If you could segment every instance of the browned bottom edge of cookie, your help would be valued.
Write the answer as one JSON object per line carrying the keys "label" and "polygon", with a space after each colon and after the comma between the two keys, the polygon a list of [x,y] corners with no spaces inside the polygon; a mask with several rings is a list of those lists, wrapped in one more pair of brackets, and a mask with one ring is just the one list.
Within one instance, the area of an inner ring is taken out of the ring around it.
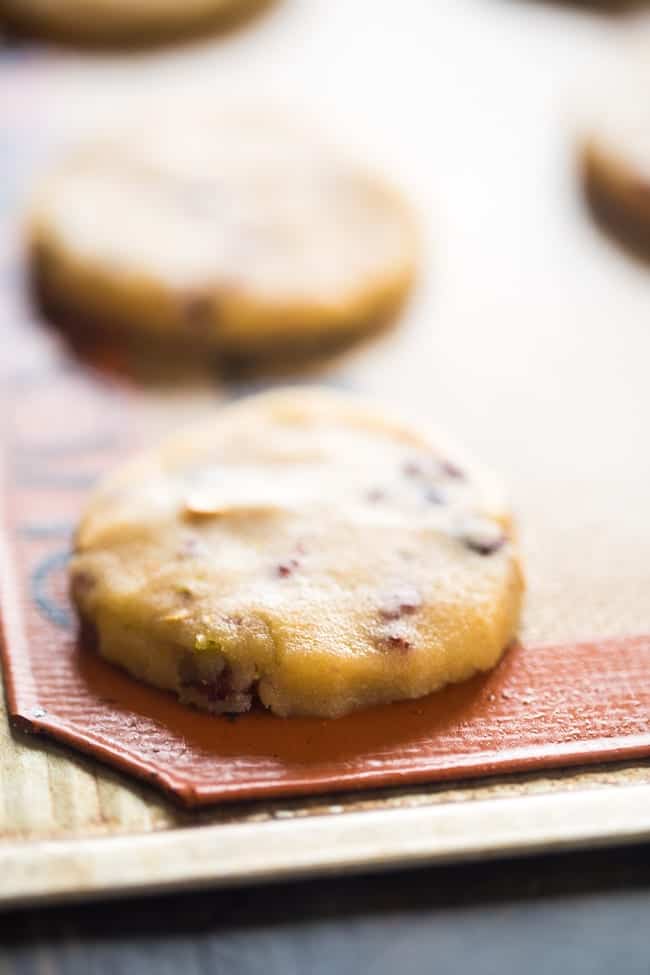
{"label": "browned bottom edge of cookie", "polygon": [[[633,186],[618,190],[610,188],[600,166],[587,158],[581,164],[584,198],[596,223],[601,230],[616,241],[629,255],[645,263],[650,263],[650,185],[644,192],[640,186],[636,191]],[[646,193],[647,199],[643,207],[636,198],[641,191]]]}
{"label": "browned bottom edge of cookie", "polygon": [[[208,340],[190,333],[181,335],[155,334],[133,329],[126,321],[102,316],[82,309],[59,289],[53,288],[46,272],[48,256],[36,247],[30,257],[28,288],[34,305],[47,321],[65,337],[78,359],[131,375],[139,380],[173,378],[194,373],[197,366],[208,368],[223,380],[272,375],[288,375],[316,367],[351,350],[362,343],[379,337],[395,324],[410,295],[410,284],[386,299],[380,312],[363,321],[351,322],[349,328],[314,335],[276,334],[248,340],[240,349],[221,345],[218,338]],[[159,365],[150,378],[151,366]]]}
{"label": "browned bottom edge of cookie", "polygon": [[147,27],[130,27],[123,24],[89,29],[83,26],[81,17],[77,24],[64,24],[39,25],[34,18],[19,11],[7,11],[2,14],[9,40],[18,42],[39,38],[67,46],[109,52],[117,47],[125,50],[153,48],[175,42],[196,40],[205,35],[221,36],[245,27],[249,21],[278,4],[281,0],[240,0],[229,4],[226,9],[207,12],[188,18],[184,23],[181,17],[170,23],[161,23]]}

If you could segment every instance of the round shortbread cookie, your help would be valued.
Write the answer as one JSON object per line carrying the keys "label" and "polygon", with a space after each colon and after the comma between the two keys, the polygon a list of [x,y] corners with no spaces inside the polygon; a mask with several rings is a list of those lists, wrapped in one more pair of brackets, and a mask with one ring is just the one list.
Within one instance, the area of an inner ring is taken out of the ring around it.
{"label": "round shortbread cookie", "polygon": [[227,355],[271,355],[298,348],[314,349],[374,327],[396,309],[414,276],[416,241],[411,213],[401,196],[376,176],[343,157],[288,116],[243,112],[178,119],[79,152],[54,176],[36,201],[31,218],[31,242],[36,284],[45,304],[82,322],[118,325],[131,334],[173,338],[189,345],[212,346]]}
{"label": "round shortbread cookie", "polygon": [[585,118],[582,124],[580,147],[580,159],[583,179],[589,201],[600,223],[623,243],[650,258],[650,109],[644,98],[650,82],[650,71],[646,65],[633,60],[606,74],[609,79],[609,85],[594,86],[598,96],[591,98],[589,107],[583,110]]}
{"label": "round shortbread cookie", "polygon": [[145,43],[188,34],[203,28],[226,26],[267,5],[272,0],[161,0],[4,0],[0,5],[2,18],[15,28],[60,40],[97,45],[134,42]]}
{"label": "round shortbread cookie", "polygon": [[182,701],[213,712],[244,712],[257,700],[278,715],[338,716],[374,704],[418,697],[495,665],[517,630],[523,583],[509,517],[493,479],[433,437],[348,395],[321,390],[290,389],[256,395],[222,409],[210,423],[177,436],[124,467],[99,489],[82,517],[70,566],[71,592],[83,624],[102,655],[148,683],[176,691]]}

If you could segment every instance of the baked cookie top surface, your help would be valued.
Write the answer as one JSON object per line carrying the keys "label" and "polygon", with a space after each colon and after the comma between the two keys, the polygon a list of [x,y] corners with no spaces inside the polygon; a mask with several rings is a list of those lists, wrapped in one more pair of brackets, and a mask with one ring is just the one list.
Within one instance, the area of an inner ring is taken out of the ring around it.
{"label": "baked cookie top surface", "polygon": [[244,110],[177,117],[77,153],[44,188],[34,207],[30,229],[37,253],[47,254],[51,285],[66,288],[72,304],[151,332],[185,333],[232,345],[271,338],[362,327],[395,303],[407,288],[414,273],[416,238],[411,212],[399,194],[377,177],[335,151],[299,122],[281,113]]}
{"label": "baked cookie top surface", "polygon": [[99,489],[79,525],[71,568],[72,592],[82,617],[96,628],[100,652],[147,681],[177,690],[187,701],[212,710],[246,710],[255,696],[276,713],[333,716],[379,702],[419,696],[495,664],[516,631],[522,584],[509,518],[496,484],[440,441],[350,396],[326,391],[297,389],[261,394],[222,409],[210,423],[177,436],[123,468]]}

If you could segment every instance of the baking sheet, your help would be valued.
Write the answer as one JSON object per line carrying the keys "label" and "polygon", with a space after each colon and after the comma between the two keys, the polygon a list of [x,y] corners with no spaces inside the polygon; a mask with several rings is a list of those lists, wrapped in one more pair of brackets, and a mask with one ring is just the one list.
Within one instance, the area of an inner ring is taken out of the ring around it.
{"label": "baking sheet", "polygon": [[[637,26],[542,5],[482,0],[414,4],[408,15],[388,3],[287,2],[249,31],[226,40],[139,58],[95,58],[33,49],[27,59],[4,59],[0,94],[15,126],[8,138],[16,174],[9,212],[25,190],[27,173],[45,165],[52,146],[133,109],[133,101],[180,86],[186,98],[213,93],[245,96],[258,90],[307,105],[346,139],[359,141],[407,186],[425,218],[428,273],[399,330],[323,370],[323,378],[391,398],[448,426],[509,479],[522,526],[530,586],[524,639],[534,642],[579,641],[649,633],[650,521],[644,516],[650,463],[643,446],[649,395],[646,382],[650,285],[647,269],[631,262],[591,227],[574,187],[566,107],[577,78]],[[71,891],[69,870],[59,867],[89,853],[81,836],[161,830],[170,852],[183,839],[174,826],[252,818],[261,829],[279,812],[301,820],[315,811],[332,836],[347,836],[348,809],[373,803],[398,834],[405,807],[414,802],[430,828],[420,858],[475,853],[480,820],[465,821],[451,854],[436,826],[436,809],[460,793],[422,789],[360,800],[267,803],[186,817],[146,790],[59,749],[28,741],[5,730],[1,757],[3,861],[21,873],[32,855],[42,879],[6,888],[5,898]],[[528,806],[514,794],[551,790],[547,816],[566,825],[548,841],[550,845],[643,836],[649,821],[640,804],[630,803],[627,823],[604,814],[613,793],[647,777],[645,765],[615,771],[527,780],[461,790],[462,800],[486,793],[519,805],[499,813],[517,826],[493,840],[491,852],[524,849],[518,807],[525,822]],[[60,346],[56,334],[39,332],[32,345],[23,327],[26,309],[6,291],[3,307],[5,342],[24,347],[25,377],[37,382],[40,344]],[[151,396],[151,425],[193,408],[185,399]],[[566,817],[566,793],[587,787],[583,834]],[[164,883],[159,856],[135,867],[143,887]],[[292,869],[326,869],[311,836]],[[226,872],[206,853],[207,880],[249,876],[241,863]],[[93,871],[78,892],[112,888]],[[39,844],[42,837],[68,835],[71,849]],[[173,883],[191,880],[192,871],[179,865]],[[285,848],[285,871],[291,874],[294,843]],[[350,866],[364,862],[346,846]],[[597,838],[590,817],[603,817]],[[3,273],[14,276],[17,266],[5,262]],[[14,237],[2,241],[11,252]]]}

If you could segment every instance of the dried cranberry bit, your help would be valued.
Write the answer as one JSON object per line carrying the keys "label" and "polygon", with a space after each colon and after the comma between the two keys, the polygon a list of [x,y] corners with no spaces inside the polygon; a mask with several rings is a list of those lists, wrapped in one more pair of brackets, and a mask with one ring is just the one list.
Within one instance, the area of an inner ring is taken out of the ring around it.
{"label": "dried cranberry bit", "polygon": [[202,679],[197,676],[197,671],[193,658],[189,654],[180,660],[179,669],[180,687],[195,691],[204,696],[209,704],[230,704],[234,712],[238,713],[250,707],[250,701],[256,681],[251,682],[246,688],[236,689],[233,677],[233,672],[229,665],[225,665],[222,671],[213,679]]}
{"label": "dried cranberry bit", "polygon": [[401,635],[392,634],[387,636],[385,641],[391,650],[397,650],[403,653],[407,652],[412,648],[412,644],[408,639]]}
{"label": "dried cranberry bit", "polygon": [[285,578],[289,576],[299,567],[299,562],[297,558],[292,557],[287,560],[278,564],[276,572],[279,577]]}
{"label": "dried cranberry bit", "polygon": [[385,621],[396,620],[405,615],[410,615],[416,612],[422,606],[422,600],[420,594],[413,587],[405,587],[390,595],[390,596],[380,608],[380,615]]}
{"label": "dried cranberry bit", "polygon": [[368,490],[366,494],[366,500],[372,503],[377,503],[385,500],[387,496],[385,491],[379,488],[373,488]]}
{"label": "dried cranberry bit", "polygon": [[422,476],[424,472],[420,463],[414,460],[409,460],[403,464],[402,469],[405,476],[414,478]]}
{"label": "dried cranberry bit", "polygon": [[425,500],[430,504],[441,505],[445,504],[446,499],[442,492],[433,487],[430,487],[425,490],[424,495]]}
{"label": "dried cranberry bit", "polygon": [[465,475],[463,470],[451,461],[447,460],[441,460],[439,463],[442,473],[451,478],[456,479],[464,479]]}
{"label": "dried cranberry bit", "polygon": [[202,548],[204,547],[200,539],[195,536],[189,536],[184,538],[177,553],[177,557],[180,559],[188,559],[196,556],[200,554]]}
{"label": "dried cranberry bit", "polygon": [[480,555],[485,556],[490,555],[502,548],[506,541],[505,535],[501,535],[492,539],[481,539],[469,536],[462,539],[466,547]]}
{"label": "dried cranberry bit", "polygon": [[96,584],[96,580],[94,576],[85,571],[80,571],[72,574],[70,585],[70,593],[74,601],[78,602],[93,589]]}
{"label": "dried cranberry bit", "polygon": [[234,691],[232,680],[232,671],[227,665],[219,676],[213,681],[205,684],[207,698],[210,703],[215,703],[225,701]]}
{"label": "dried cranberry bit", "polygon": [[461,469],[447,461],[432,462],[428,459],[423,462],[411,459],[403,464],[402,471],[405,476],[421,482],[424,497],[427,502],[433,504],[444,504],[446,500],[445,494],[429,482],[438,480],[441,474],[451,477],[460,478],[464,476]]}

